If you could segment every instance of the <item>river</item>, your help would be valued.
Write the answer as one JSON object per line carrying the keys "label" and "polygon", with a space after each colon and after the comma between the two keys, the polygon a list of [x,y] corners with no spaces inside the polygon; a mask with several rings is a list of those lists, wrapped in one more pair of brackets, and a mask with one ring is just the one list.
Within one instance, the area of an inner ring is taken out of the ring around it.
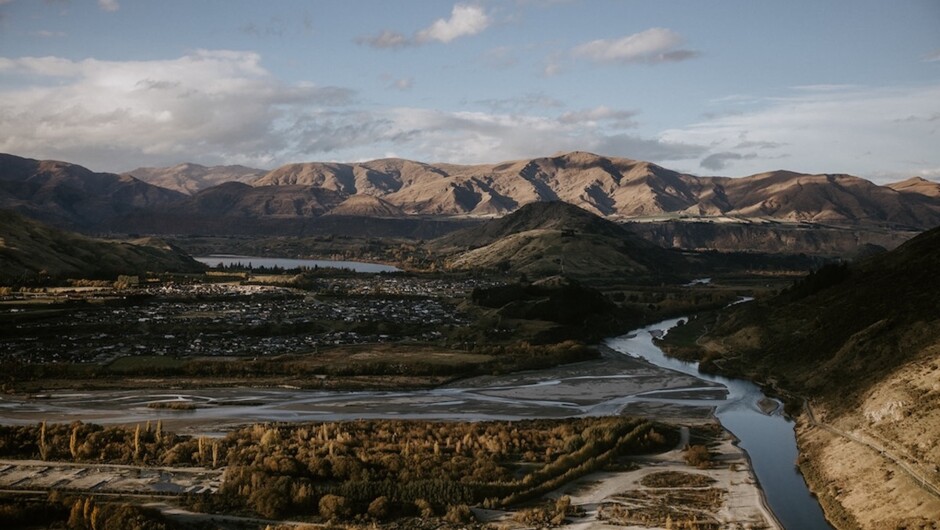
{"label": "river", "polygon": [[278,267],[289,270],[303,267],[308,268],[334,268],[351,270],[355,272],[366,273],[401,272],[399,268],[393,266],[381,264],[351,261],[276,258],[222,254],[214,254],[207,256],[194,257],[194,259],[211,267],[221,264],[227,266],[238,264],[247,266],[249,262],[253,268],[262,267],[269,268]]}
{"label": "river", "polygon": [[643,328],[624,336],[608,339],[605,344],[614,350],[642,358],[658,366],[691,375],[728,388],[727,396],[716,404],[715,414],[723,426],[740,440],[739,444],[749,455],[754,472],[762,487],[769,506],[784,528],[795,530],[832,530],[816,498],[810,493],[802,476],[796,467],[798,453],[793,422],[784,416],[780,404],[769,414],[762,411],[758,403],[767,398],[758,386],[748,381],[699,373],[697,363],[684,362],[667,356],[653,341],[654,337],[662,337],[682,319],[672,319]]}
{"label": "river", "polygon": [[[361,418],[386,418],[472,421],[633,414],[665,420],[706,419],[713,408],[722,425],[736,436],[747,453],[771,509],[784,528],[794,530],[831,530],[815,497],[811,495],[796,468],[797,450],[792,422],[782,415],[781,407],[767,415],[757,405],[768,398],[751,382],[698,373],[697,365],[668,358],[652,340],[668,332],[680,319],[671,319],[605,341],[606,349],[602,359],[507,375],[474,377],[443,387],[426,390],[341,392],[282,388],[253,388],[245,387],[194,389],[165,387],[124,390],[55,392],[38,399],[14,395],[0,395],[0,423],[29,424],[44,420],[59,422],[83,421],[130,424],[161,420],[168,429],[195,434],[221,435],[229,429],[251,422],[345,420]],[[154,403],[190,402],[197,408],[181,411],[153,408]]]}

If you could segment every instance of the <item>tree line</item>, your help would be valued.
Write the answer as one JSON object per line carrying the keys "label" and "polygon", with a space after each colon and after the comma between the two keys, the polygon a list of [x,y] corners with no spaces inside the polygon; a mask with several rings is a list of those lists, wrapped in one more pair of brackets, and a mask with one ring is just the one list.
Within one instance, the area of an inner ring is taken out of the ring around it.
{"label": "tree line", "polygon": [[459,522],[467,517],[470,505],[501,508],[529,501],[582,476],[614,464],[619,456],[663,450],[676,438],[673,428],[634,418],[606,417],[600,418],[463,423],[389,420],[367,420],[312,424],[258,424],[233,431],[223,438],[181,436],[164,430],[161,423],[106,427],[85,423],[0,426],[0,457],[84,462],[171,466],[225,467],[221,489],[217,495],[205,495],[192,499],[194,508],[211,511],[252,513],[269,518],[294,516],[344,520],[357,519],[385,520],[402,516],[439,515]]}

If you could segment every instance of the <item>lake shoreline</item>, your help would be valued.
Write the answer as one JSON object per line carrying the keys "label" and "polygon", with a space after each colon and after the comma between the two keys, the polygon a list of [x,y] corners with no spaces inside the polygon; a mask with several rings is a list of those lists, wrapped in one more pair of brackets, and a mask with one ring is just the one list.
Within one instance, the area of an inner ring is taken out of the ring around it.
{"label": "lake shoreline", "polygon": [[330,268],[368,274],[404,272],[400,268],[383,263],[361,261],[321,259],[303,259],[251,256],[232,254],[211,254],[207,256],[194,256],[193,259],[210,267],[215,268],[221,264],[226,267],[241,266],[253,269],[271,269],[275,267],[288,270],[303,268],[313,269],[318,268]]}

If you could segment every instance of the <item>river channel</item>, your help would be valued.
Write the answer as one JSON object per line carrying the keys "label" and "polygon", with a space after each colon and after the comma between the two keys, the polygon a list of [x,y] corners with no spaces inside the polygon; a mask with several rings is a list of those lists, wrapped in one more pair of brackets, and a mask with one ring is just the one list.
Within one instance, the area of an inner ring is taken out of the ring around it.
{"label": "river channel", "polygon": [[[602,359],[507,375],[475,377],[430,390],[345,392],[279,388],[230,387],[193,390],[185,387],[148,388],[144,380],[133,390],[59,392],[34,397],[0,395],[0,423],[28,424],[40,421],[132,424],[161,420],[167,428],[181,433],[219,435],[246,423],[278,421],[291,422],[371,418],[481,421],[628,414],[679,422],[707,421],[713,411],[724,427],[733,433],[747,452],[770,507],[784,528],[804,530],[830,529],[815,498],[810,493],[795,466],[797,454],[793,424],[778,409],[767,413],[758,404],[769,399],[751,382],[701,374],[695,365],[666,357],[653,341],[678,323],[674,318],[605,341]],[[158,404],[177,402],[192,404],[193,410],[167,410]]]}
{"label": "river channel", "polygon": [[654,337],[661,337],[682,319],[674,319],[658,323],[624,336],[608,339],[605,344],[614,350],[642,358],[658,366],[691,375],[728,388],[727,397],[716,405],[715,414],[723,426],[739,439],[739,445],[748,453],[754,472],[762,487],[769,506],[784,528],[799,530],[831,529],[816,498],[810,493],[802,476],[795,467],[798,454],[793,423],[783,415],[780,404],[770,413],[763,412],[758,404],[767,398],[758,386],[748,381],[699,373],[697,364],[670,358],[653,342]]}

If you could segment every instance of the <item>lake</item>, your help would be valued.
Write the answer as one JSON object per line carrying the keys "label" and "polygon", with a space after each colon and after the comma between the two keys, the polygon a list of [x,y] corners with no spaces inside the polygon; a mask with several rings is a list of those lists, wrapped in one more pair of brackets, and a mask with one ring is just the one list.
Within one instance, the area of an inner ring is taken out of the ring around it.
{"label": "lake", "polygon": [[211,267],[215,267],[221,264],[227,266],[241,264],[246,266],[250,263],[253,268],[263,267],[268,268],[279,267],[285,269],[295,269],[303,267],[310,268],[327,268],[344,269],[362,273],[401,272],[399,268],[389,265],[352,261],[275,258],[222,254],[214,254],[207,256],[194,257],[194,259]]}

